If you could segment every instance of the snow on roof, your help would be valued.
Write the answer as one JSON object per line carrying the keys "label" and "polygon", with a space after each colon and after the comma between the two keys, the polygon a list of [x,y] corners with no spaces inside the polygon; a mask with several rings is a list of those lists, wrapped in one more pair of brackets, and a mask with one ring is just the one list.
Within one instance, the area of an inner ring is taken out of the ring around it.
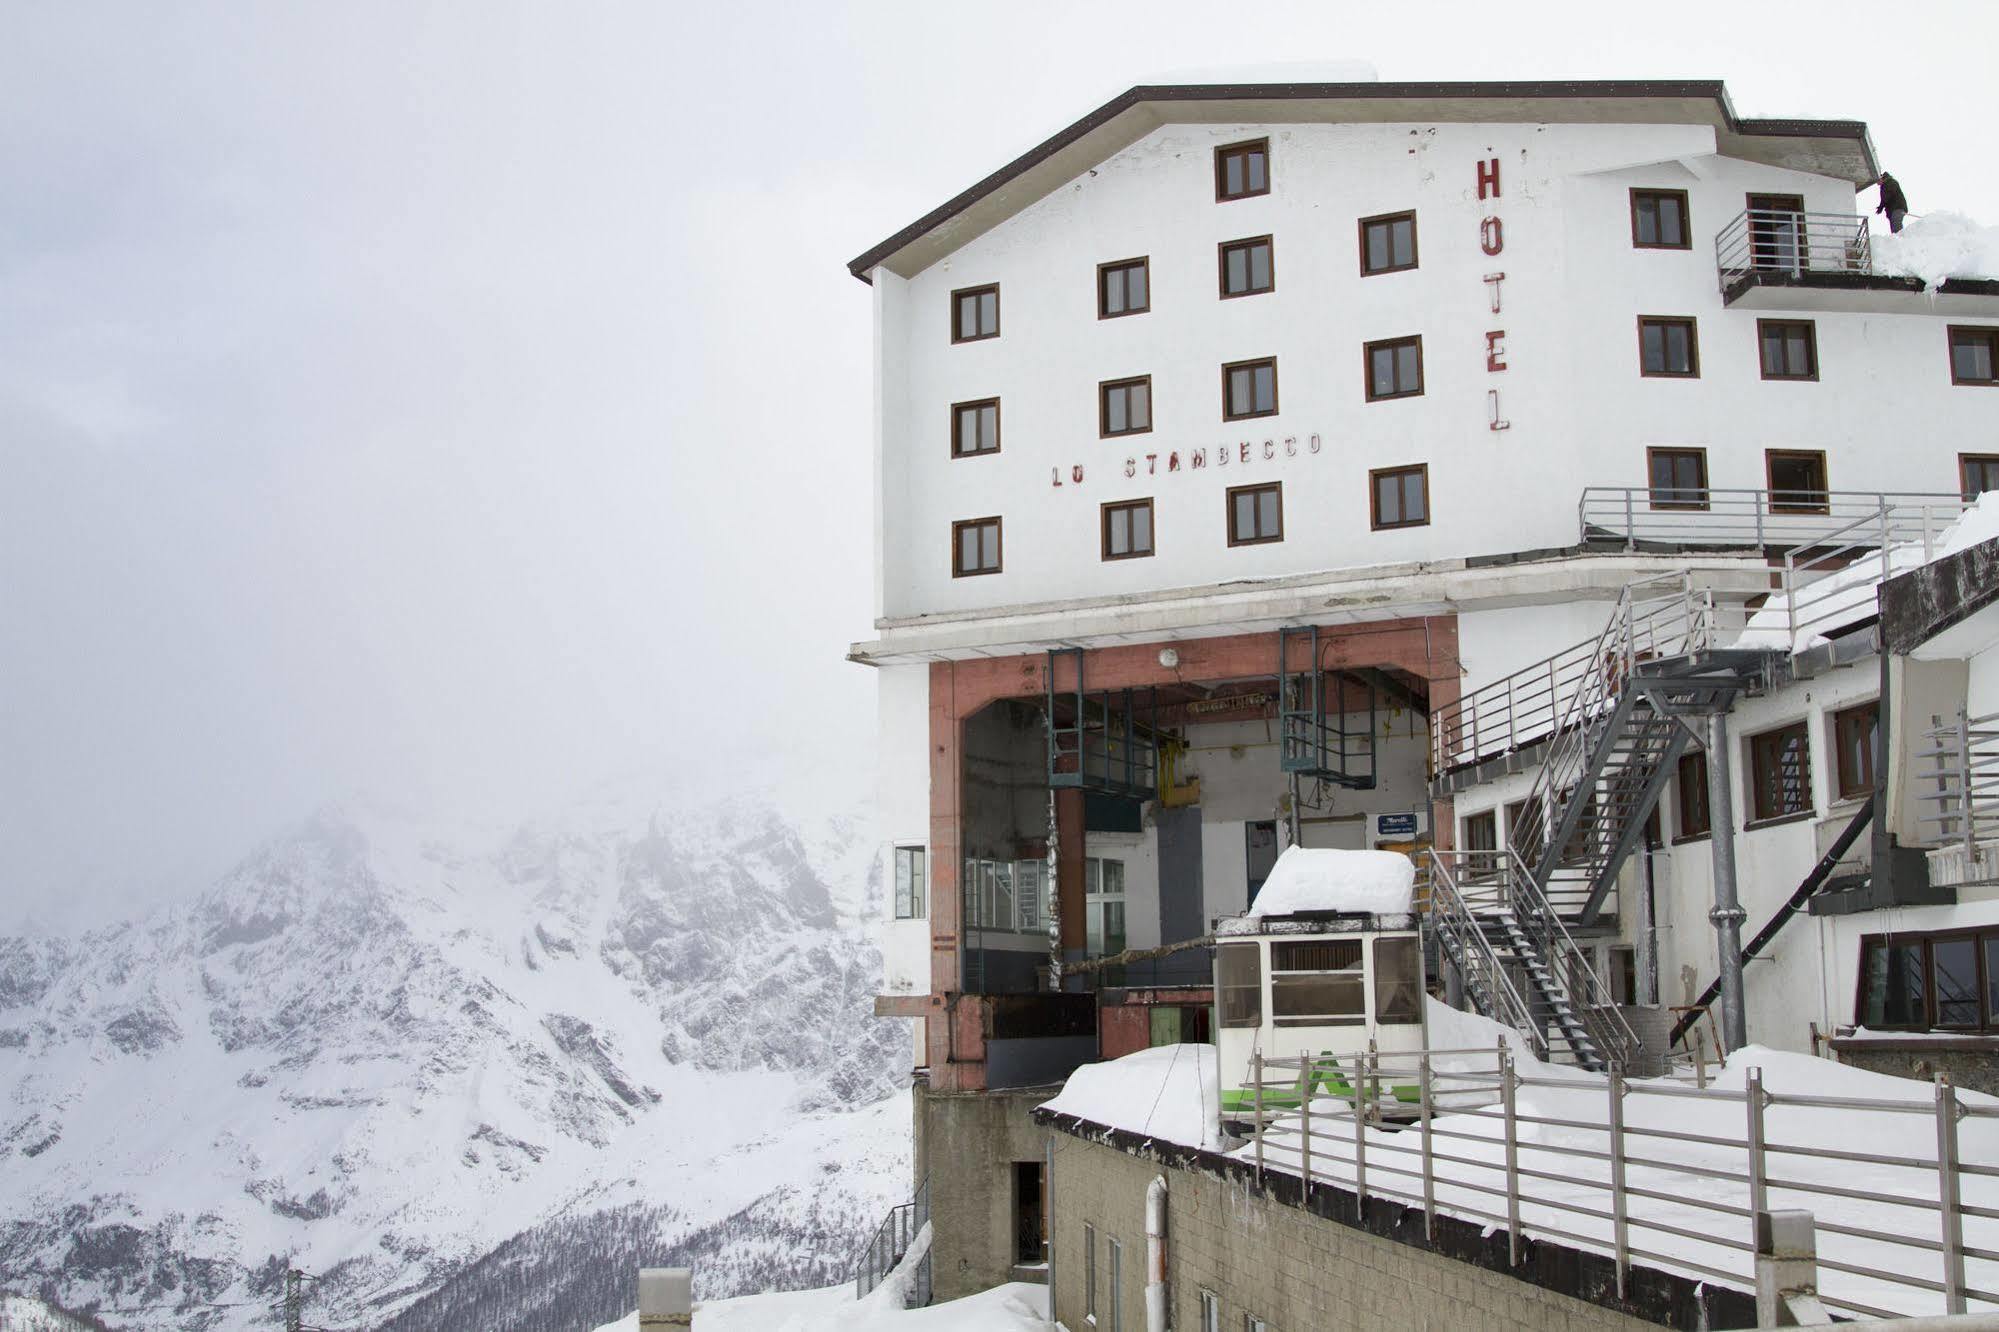
{"label": "snow on roof", "polygon": [[1876,272],[1919,277],[1932,289],[1951,277],[1999,279],[1999,227],[1986,226],[1963,214],[1940,210],[1909,217],[1901,233],[1891,233],[1881,227],[1871,235],[1871,252]]}
{"label": "snow on roof", "polygon": [[1071,1074],[1061,1093],[1040,1107],[1053,1113],[1072,1116],[1097,1124],[1183,1145],[1214,1149],[1220,1148],[1216,1048],[1211,1045],[1182,1044],[1149,1048],[1111,1061],[1081,1066]]}
{"label": "snow on roof", "polygon": [[1389,851],[1318,849],[1291,846],[1282,853],[1258,893],[1248,915],[1253,919],[1308,913],[1338,913],[1380,915],[1408,914],[1413,906],[1414,864],[1407,856]]}
{"label": "snow on roof", "polygon": [[[928,1226],[896,1274],[857,1301],[852,1281],[824,1289],[760,1294],[697,1303],[695,1327],[706,1332],[1046,1332],[1047,1286],[1020,1282],[1006,1283],[957,1300],[911,1309],[902,1308],[903,1284],[897,1280],[927,1246]],[[599,1328],[596,1332],[638,1332],[637,1312]]]}

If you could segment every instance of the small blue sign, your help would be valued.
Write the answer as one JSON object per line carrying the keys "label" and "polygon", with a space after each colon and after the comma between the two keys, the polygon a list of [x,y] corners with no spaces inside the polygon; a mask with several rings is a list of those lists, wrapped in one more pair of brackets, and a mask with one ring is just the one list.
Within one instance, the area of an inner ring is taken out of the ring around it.
{"label": "small blue sign", "polygon": [[1400,813],[1380,814],[1376,816],[1376,828],[1377,836],[1390,838],[1403,837],[1413,837],[1417,834],[1419,825],[1417,814],[1413,813]]}

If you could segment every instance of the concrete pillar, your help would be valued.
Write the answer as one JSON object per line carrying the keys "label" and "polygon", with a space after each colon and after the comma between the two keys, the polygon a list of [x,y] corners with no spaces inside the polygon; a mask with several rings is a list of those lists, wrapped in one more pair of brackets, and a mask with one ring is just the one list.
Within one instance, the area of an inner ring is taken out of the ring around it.
{"label": "concrete pillar", "polygon": [[1741,949],[1741,926],[1746,914],[1738,899],[1735,858],[1735,830],[1731,781],[1731,753],[1726,714],[1718,711],[1708,719],[1707,750],[1713,878],[1713,904],[1708,916],[1717,933],[1717,952],[1722,1012],[1721,1035],[1726,1052],[1732,1052],[1747,1044]]}
{"label": "concrete pillar", "polygon": [[639,1273],[639,1313],[638,1324],[641,1331],[691,1328],[693,1324],[691,1285],[691,1268],[642,1268]]}

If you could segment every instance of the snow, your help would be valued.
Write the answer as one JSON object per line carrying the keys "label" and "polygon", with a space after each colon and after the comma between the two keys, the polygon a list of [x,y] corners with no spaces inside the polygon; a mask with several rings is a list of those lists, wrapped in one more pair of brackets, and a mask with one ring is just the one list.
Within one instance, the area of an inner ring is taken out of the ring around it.
{"label": "snow", "polygon": [[1907,218],[1902,233],[1889,233],[1884,225],[1877,225],[1870,239],[1874,266],[1878,273],[1920,277],[1932,289],[1951,276],[1999,279],[1999,227],[1986,226],[1963,214],[1941,210]]}
{"label": "snow", "polygon": [[1061,1092],[1041,1108],[1164,1141],[1211,1149],[1220,1148],[1216,1049],[1211,1045],[1182,1044],[1149,1048],[1105,1063],[1084,1065],[1072,1073]]}
{"label": "snow", "polygon": [[1413,908],[1414,863],[1405,855],[1388,851],[1319,849],[1291,846],[1281,854],[1248,913],[1252,919],[1312,912],[1333,912],[1381,915],[1408,914]]}

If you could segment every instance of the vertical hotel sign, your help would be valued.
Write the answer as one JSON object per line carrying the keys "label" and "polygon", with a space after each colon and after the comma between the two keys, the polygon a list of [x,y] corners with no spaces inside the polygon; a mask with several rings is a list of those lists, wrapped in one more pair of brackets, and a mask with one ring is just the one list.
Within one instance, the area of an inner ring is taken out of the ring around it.
{"label": "vertical hotel sign", "polygon": [[[1482,219],[1480,225],[1480,248],[1487,258],[1498,258],[1504,250],[1504,229],[1502,219],[1496,211],[1489,211]],[[1500,198],[1500,158],[1492,157],[1476,165],[1477,199],[1482,203]],[[1484,334],[1487,374],[1492,375],[1504,373],[1507,368],[1504,328],[1492,328]],[[1502,415],[1500,389],[1495,385],[1487,390],[1489,429],[1496,432],[1510,428],[1510,422]],[[1483,280],[1489,292],[1491,314],[1496,317],[1502,310],[1501,288],[1506,275],[1502,270],[1485,273]]]}

